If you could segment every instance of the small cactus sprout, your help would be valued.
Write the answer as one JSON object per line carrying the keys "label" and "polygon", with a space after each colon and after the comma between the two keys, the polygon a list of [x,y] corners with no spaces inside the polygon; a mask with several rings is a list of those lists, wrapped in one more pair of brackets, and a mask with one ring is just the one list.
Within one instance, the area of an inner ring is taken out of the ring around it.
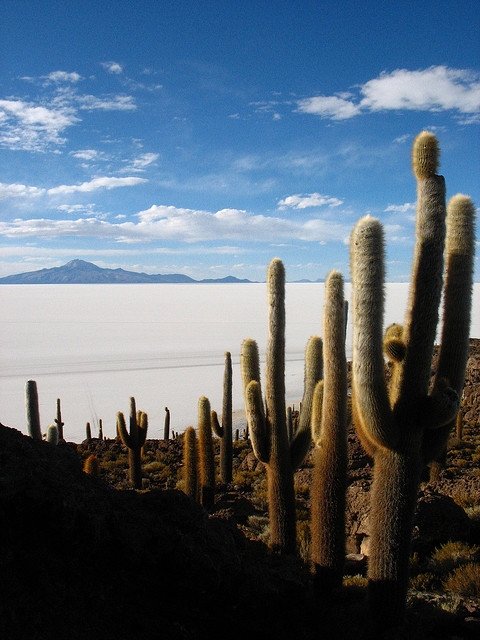
{"label": "small cactus sprout", "polygon": [[168,407],[165,407],[165,411],[164,432],[164,438],[163,436],[164,441],[168,441],[169,440],[170,432],[170,412]]}
{"label": "small cactus sprout", "polygon": [[214,505],[215,487],[215,469],[210,405],[209,399],[203,396],[199,399],[198,408],[199,434],[199,464],[200,502],[207,509]]}
{"label": "small cactus sprout", "polygon": [[117,417],[117,431],[123,443],[128,449],[129,471],[131,484],[134,489],[142,489],[141,450],[145,442],[148,428],[148,421],[147,414],[141,411],[137,412],[136,407],[135,398],[130,397],[130,431],[128,432],[126,428],[124,416],[122,412],[118,412]]}
{"label": "small cactus sprout", "polygon": [[91,475],[95,477],[100,477],[100,464],[98,458],[92,454],[86,458],[84,465],[84,469],[83,469],[86,474]]}
{"label": "small cactus sprout", "polygon": [[[367,216],[356,224],[351,237],[351,258],[353,325],[352,391],[354,422],[362,443],[374,458],[374,479],[371,492],[371,532],[368,576],[370,611],[375,626],[379,629],[400,624],[405,613],[410,545],[420,474],[426,464],[440,460],[457,415],[468,355],[474,248],[474,207],[470,198],[462,195],[454,196],[445,208],[445,180],[436,173],[439,163],[438,142],[433,134],[423,131],[415,140],[412,153],[412,164],[417,183],[416,237],[408,306],[402,331],[389,327],[385,342],[382,337],[384,295],[384,249],[383,230],[379,221]],[[431,375],[432,361],[443,283],[443,324],[437,370],[432,384]],[[393,375],[387,388],[381,343],[393,363]]]}
{"label": "small cactus sprout", "polygon": [[56,401],[56,414],[55,423],[58,429],[58,434],[59,440],[63,440],[64,438],[63,432],[64,422],[62,421],[61,410],[61,402],[59,398]]}
{"label": "small cactus sprout", "polygon": [[42,440],[39,411],[37,386],[35,381],[30,380],[26,382],[25,391],[26,418],[27,426],[28,435],[35,440]]}
{"label": "small cactus sprout", "polygon": [[285,396],[285,271],[282,261],[276,258],[269,263],[267,275],[268,307],[268,324],[269,334],[267,348],[265,383],[265,404],[262,396],[258,347],[254,340],[248,339],[243,342],[241,353],[241,363],[247,424],[254,452],[257,458],[266,465],[270,524],[270,547],[280,553],[294,554],[296,550],[296,511],[293,474],[303,461],[311,443],[310,421],[313,392],[316,383],[322,376],[321,339],[312,337],[307,344],[305,360],[305,387],[297,431],[290,442],[288,438]]}
{"label": "small cactus sprout", "polygon": [[216,412],[212,410],[212,428],[216,435],[221,439],[220,444],[220,475],[222,484],[226,485],[232,481],[233,451],[232,442],[232,367],[231,354],[227,351],[225,354],[225,365],[223,385],[223,399],[222,426],[220,426]]}
{"label": "small cactus sprout", "polygon": [[197,500],[198,477],[198,461],[197,440],[195,430],[193,427],[188,427],[185,432],[184,439],[184,446],[183,459],[185,479],[185,493],[194,500]]}
{"label": "small cactus sprout", "polygon": [[87,442],[90,442],[92,440],[91,427],[90,422],[87,422],[86,425],[86,438]]}
{"label": "small cactus sprout", "polygon": [[47,428],[46,441],[50,443],[50,444],[57,445],[59,441],[59,431],[57,425],[53,424],[52,424]]}

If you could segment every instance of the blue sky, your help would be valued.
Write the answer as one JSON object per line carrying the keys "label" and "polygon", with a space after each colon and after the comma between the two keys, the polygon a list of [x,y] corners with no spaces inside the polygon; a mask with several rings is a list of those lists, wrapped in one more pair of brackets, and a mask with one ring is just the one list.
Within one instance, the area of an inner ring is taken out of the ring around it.
{"label": "blue sky", "polygon": [[[409,164],[413,137],[424,128],[436,132],[441,147],[441,172],[446,178],[448,198],[461,191],[480,203],[479,125],[480,121],[480,9],[477,1],[391,2],[275,1],[112,1],[97,3],[75,0],[3,0],[0,33],[0,276],[54,266],[79,257],[103,266],[158,273],[183,272],[195,278],[234,276],[263,281],[269,260],[276,255],[284,260],[289,280],[322,278],[335,267],[349,279],[348,236],[357,219],[370,212],[386,225],[388,281],[408,280],[413,250],[415,181]],[[477,258],[475,280],[480,280],[480,266]]]}

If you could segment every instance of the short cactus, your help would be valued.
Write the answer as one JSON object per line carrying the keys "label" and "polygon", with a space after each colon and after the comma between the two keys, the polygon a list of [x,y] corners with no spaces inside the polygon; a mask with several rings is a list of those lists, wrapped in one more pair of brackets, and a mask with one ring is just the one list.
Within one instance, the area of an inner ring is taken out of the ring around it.
{"label": "short cactus", "polygon": [[[388,389],[385,381],[382,348],[382,331],[384,296],[384,250],[383,231],[379,222],[368,216],[357,223],[351,235],[351,265],[354,325],[352,374],[353,411],[356,429],[367,449],[375,458],[371,503],[371,553],[369,559],[369,586],[371,614],[379,627],[397,624],[403,619],[408,581],[408,559],[419,480],[424,464],[437,458],[442,452],[457,415],[468,353],[474,246],[474,206],[467,196],[456,196],[450,200],[446,216],[444,178],[435,174],[438,164],[438,144],[433,134],[423,132],[416,138],[412,154],[414,171],[417,179],[417,207],[416,240],[409,303],[401,337],[405,349],[400,360],[395,348],[392,381]],[[436,376],[431,387],[431,366],[442,288],[444,249],[446,262],[442,339]]]}
{"label": "short cactus", "polygon": [[310,421],[313,392],[316,383],[322,376],[321,340],[315,336],[307,343],[305,367],[305,387],[298,428],[294,437],[289,443],[287,429],[285,395],[285,269],[280,259],[273,259],[268,267],[267,280],[269,315],[269,336],[267,350],[265,382],[266,406],[265,410],[261,389],[258,347],[254,340],[248,339],[243,342],[241,354],[241,363],[246,413],[249,433],[256,457],[266,465],[269,501],[270,533],[270,547],[281,553],[296,553],[296,513],[293,474],[303,461],[311,443]]}
{"label": "short cactus", "polygon": [[57,445],[59,441],[59,431],[57,425],[53,424],[52,424],[47,428],[46,441],[53,445]]}
{"label": "short cactus", "polygon": [[86,438],[87,442],[90,442],[92,440],[91,427],[90,422],[87,422],[86,425]]}
{"label": "short cactus", "polygon": [[129,433],[126,428],[124,416],[122,412],[118,412],[117,417],[117,431],[124,445],[128,447],[128,455],[130,480],[133,488],[138,489],[142,489],[141,450],[145,442],[148,428],[148,421],[147,414],[141,411],[137,412],[136,407],[135,398],[130,397],[130,428]]}
{"label": "short cactus", "polygon": [[212,410],[212,427],[216,435],[221,438],[220,445],[220,472],[221,482],[225,485],[232,481],[233,452],[232,441],[232,367],[231,354],[227,351],[225,354],[225,365],[223,385],[223,397],[222,426],[220,426],[216,412]]}
{"label": "short cactus", "polygon": [[26,417],[28,435],[35,440],[42,440],[39,411],[38,396],[36,381],[30,380],[26,382],[25,391]]}
{"label": "short cactus", "polygon": [[84,469],[83,469],[86,474],[91,475],[95,477],[100,477],[100,464],[98,458],[92,454],[86,458],[84,465]]}
{"label": "short cactus", "polygon": [[168,441],[170,436],[170,412],[168,407],[165,407],[165,411],[164,430],[164,435],[163,437],[164,441]]}

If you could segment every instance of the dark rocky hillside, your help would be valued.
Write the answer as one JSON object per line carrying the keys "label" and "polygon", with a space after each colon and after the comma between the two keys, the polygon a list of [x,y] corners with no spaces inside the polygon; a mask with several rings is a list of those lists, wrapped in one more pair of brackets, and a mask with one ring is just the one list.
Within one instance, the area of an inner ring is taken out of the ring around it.
{"label": "dark rocky hillside", "polygon": [[[264,471],[253,455],[248,440],[234,443],[234,480],[228,487],[218,486],[215,506],[208,512],[182,493],[182,437],[169,441],[147,440],[143,458],[143,491],[133,491],[128,485],[126,448],[117,440],[51,444],[34,441],[12,428],[0,426],[0,637],[7,640],[86,639],[157,638],[195,640],[199,638],[346,639],[371,638],[366,617],[364,576],[368,550],[368,494],[372,466],[351,429],[349,433],[349,475],[347,521],[347,556],[344,594],[334,603],[318,599],[312,588],[308,564],[309,535],[308,530],[309,498],[312,470],[310,456],[296,475],[298,526],[298,557],[293,559],[271,555],[266,545],[268,525]],[[469,550],[474,565],[480,562],[480,429],[479,424],[480,340],[472,340],[462,408],[463,430],[460,438],[452,434],[446,461],[433,483],[429,481],[427,469],[420,491],[413,545],[411,589],[405,628],[390,631],[385,638],[432,639],[477,638],[480,624],[479,595],[446,589],[432,571],[432,554],[451,540]],[[83,461],[93,453],[100,460],[100,479],[83,473]],[[449,559],[456,566],[459,546]]]}

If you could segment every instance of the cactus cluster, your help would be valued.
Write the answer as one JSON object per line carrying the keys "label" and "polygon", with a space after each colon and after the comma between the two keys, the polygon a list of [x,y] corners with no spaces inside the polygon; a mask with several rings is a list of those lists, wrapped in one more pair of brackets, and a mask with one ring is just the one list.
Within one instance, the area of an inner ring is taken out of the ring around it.
{"label": "cactus cluster", "polygon": [[[374,458],[374,479],[371,496],[371,553],[369,559],[369,579],[371,611],[377,625],[395,624],[403,618],[407,591],[409,550],[420,474],[424,465],[441,455],[457,415],[467,359],[471,301],[474,245],[474,208],[470,198],[461,195],[451,198],[446,212],[444,178],[436,174],[439,156],[438,145],[434,134],[423,132],[414,140],[412,163],[417,182],[416,241],[408,306],[403,327],[391,326],[382,338],[384,295],[384,247],[383,230],[379,221],[368,216],[359,221],[352,232],[350,248],[353,304],[353,376],[352,389],[355,426],[366,449]],[[431,385],[431,366],[443,283],[444,251],[446,260],[442,336],[437,372]],[[385,380],[382,347],[393,364],[393,374],[388,388]]]}
{"label": "cactus cluster", "polygon": [[311,443],[310,420],[313,393],[316,383],[320,380],[322,367],[321,340],[315,336],[309,340],[306,350],[305,373],[305,387],[298,429],[291,441],[288,436],[285,397],[285,271],[282,261],[276,258],[269,264],[267,275],[268,301],[268,325],[269,333],[266,358],[265,389],[266,396],[264,405],[261,388],[259,356],[257,342],[248,338],[242,344],[241,363],[246,413],[249,431],[255,456],[266,465],[269,503],[270,531],[270,546],[279,553],[294,553],[296,549],[296,513],[293,474],[305,458]]}
{"label": "cactus cluster", "polygon": [[148,419],[147,414],[141,411],[137,412],[135,398],[131,396],[130,401],[130,411],[129,432],[127,430],[124,416],[122,412],[118,412],[117,417],[117,432],[124,445],[128,448],[129,471],[131,484],[134,489],[142,489],[142,483],[141,456],[141,451],[146,439],[148,427]]}

